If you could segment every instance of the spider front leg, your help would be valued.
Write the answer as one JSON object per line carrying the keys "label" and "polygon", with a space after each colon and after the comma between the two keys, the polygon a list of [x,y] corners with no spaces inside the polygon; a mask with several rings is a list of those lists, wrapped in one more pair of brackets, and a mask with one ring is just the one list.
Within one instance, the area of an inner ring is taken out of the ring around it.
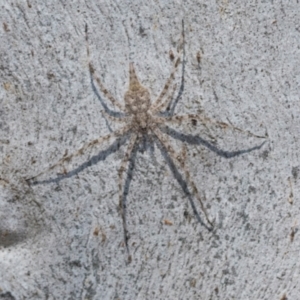
{"label": "spider front leg", "polygon": [[90,56],[90,52],[88,40],[88,28],[87,23],[85,27],[86,42],[87,52],[89,65],[89,69],[93,79],[96,81],[101,91],[110,101],[113,105],[117,107],[123,112],[124,112],[124,108],[111,94],[105,87],[98,76],[95,74],[95,70],[91,62]]}
{"label": "spider front leg", "polygon": [[155,108],[151,110],[153,114],[157,114],[157,113],[165,111],[169,106],[174,96],[174,94],[177,88],[177,84],[176,83],[173,87],[173,89],[171,93],[164,102],[163,102],[159,105],[155,107]]}
{"label": "spider front leg", "polygon": [[127,163],[129,162],[130,156],[135,146],[138,136],[137,134],[133,134],[130,140],[129,145],[127,149],[123,159],[121,163],[121,166],[118,172],[119,180],[118,186],[119,192],[119,205],[121,212],[123,225],[124,235],[124,240],[126,248],[128,255],[128,262],[131,262],[131,256],[129,252],[128,241],[128,234],[126,220],[126,204],[124,200],[123,193],[123,187],[122,189],[123,183],[123,176]]}
{"label": "spider front leg", "polygon": [[[30,182],[40,176],[58,167],[63,165],[66,161],[67,162],[71,161],[74,157],[82,155],[86,151],[90,148],[101,145],[104,142],[108,141],[112,138],[121,136],[131,129],[130,125],[127,125],[118,130],[107,135],[94,140],[84,145],[78,150],[72,154],[64,157],[60,159],[57,163],[51,166],[45,170],[34,176],[27,179],[25,180],[29,182]],[[34,181],[33,184],[35,183]]]}
{"label": "spider front leg", "polygon": [[[195,196],[198,200],[200,204],[202,210],[208,223],[213,227],[213,223],[209,220],[208,215],[205,208],[200,196],[197,188],[195,184],[191,178],[190,173],[186,167],[183,160],[185,154],[183,155],[177,155],[175,151],[171,145],[167,136],[162,133],[158,128],[154,128],[152,129],[159,141],[167,151],[171,158],[180,170],[184,173],[185,179],[187,183],[192,189],[192,191]],[[184,152],[186,150],[183,150],[183,154]]]}
{"label": "spider front leg", "polygon": [[151,108],[151,112],[154,114],[160,111],[161,110],[160,107],[163,102],[162,102],[164,97],[167,93],[171,84],[174,80],[175,78],[175,74],[180,63],[180,58],[178,57],[174,64],[173,69],[168,79],[165,84],[163,89],[159,96],[156,100],[152,105]]}
{"label": "spider front leg", "polygon": [[180,63],[180,58],[182,51],[183,53],[184,41],[184,23],[182,20],[182,35],[180,41],[180,43],[178,49],[178,57],[174,61],[173,67],[171,73],[164,86],[162,91],[159,96],[152,105],[151,107],[151,111],[153,114],[157,113],[163,109],[163,107],[167,107],[172,99],[169,98],[165,101],[168,102],[164,104],[163,101],[164,96],[166,95],[168,91],[170,86],[174,80],[175,78],[175,74],[177,70]]}

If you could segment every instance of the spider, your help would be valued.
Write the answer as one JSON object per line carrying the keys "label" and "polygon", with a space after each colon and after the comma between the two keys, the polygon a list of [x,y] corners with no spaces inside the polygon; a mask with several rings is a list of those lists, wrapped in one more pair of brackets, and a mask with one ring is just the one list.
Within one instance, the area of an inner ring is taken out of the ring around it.
{"label": "spider", "polygon": [[[173,164],[183,173],[186,184],[190,189],[193,195],[199,202],[205,218],[212,228],[214,224],[209,218],[206,210],[197,188],[185,164],[186,149],[184,145],[181,153],[176,153],[170,142],[170,136],[164,129],[167,124],[180,124],[185,121],[190,121],[193,126],[197,126],[201,125],[208,129],[216,127],[221,129],[232,128],[233,130],[242,131],[241,129],[225,123],[212,120],[208,118],[196,114],[178,115],[167,114],[170,108],[177,85],[173,85],[172,92],[168,95],[171,86],[175,78],[176,71],[181,62],[181,55],[184,51],[184,24],[182,20],[182,35],[177,58],[173,57],[173,68],[161,92],[155,101],[151,101],[150,94],[147,88],[142,85],[138,79],[133,63],[129,62],[129,87],[124,96],[124,105],[117,101],[106,88],[97,75],[90,58],[90,52],[88,40],[88,25],[85,26],[85,33],[87,52],[89,63],[89,69],[93,82],[96,82],[101,92],[111,103],[111,104],[119,109],[118,117],[113,116],[109,113],[105,111],[102,112],[110,119],[119,123],[123,123],[123,127],[102,137],[100,137],[84,145],[77,151],[69,155],[65,154],[58,162],[39,174],[26,180],[35,184],[42,183],[42,181],[34,181],[37,177],[70,161],[75,157],[81,155],[90,148],[98,146],[114,138],[119,138],[125,135],[130,135],[128,146],[118,171],[118,178],[119,202],[122,218],[125,245],[128,253],[129,260],[131,260],[129,253],[128,240],[128,233],[126,225],[126,207],[124,199],[123,184],[123,176],[134,149],[141,141],[145,137],[149,137],[155,139],[156,143],[166,151]],[[247,131],[250,136],[261,137],[253,134]],[[262,147],[260,146],[248,150],[247,152]],[[62,176],[66,174],[65,168]]]}

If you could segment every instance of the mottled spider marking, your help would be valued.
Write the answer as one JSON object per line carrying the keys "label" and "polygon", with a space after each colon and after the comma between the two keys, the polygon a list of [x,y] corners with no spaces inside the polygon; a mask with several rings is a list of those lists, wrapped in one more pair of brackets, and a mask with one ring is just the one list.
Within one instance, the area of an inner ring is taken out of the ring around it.
{"label": "mottled spider marking", "polygon": [[133,63],[129,63],[129,71],[130,79],[129,88],[124,97],[125,105],[125,113],[132,116],[131,124],[133,130],[137,133],[142,134],[146,133],[152,121],[151,116],[149,109],[151,105],[150,94],[146,88],[141,85],[136,75]]}
{"label": "mottled spider marking", "polygon": [[196,58],[199,65],[201,61],[201,53],[202,52],[198,51],[196,57]]}
{"label": "mottled spider marking", "polygon": [[173,61],[175,57],[173,51],[171,50],[169,50],[169,56],[171,61]]}

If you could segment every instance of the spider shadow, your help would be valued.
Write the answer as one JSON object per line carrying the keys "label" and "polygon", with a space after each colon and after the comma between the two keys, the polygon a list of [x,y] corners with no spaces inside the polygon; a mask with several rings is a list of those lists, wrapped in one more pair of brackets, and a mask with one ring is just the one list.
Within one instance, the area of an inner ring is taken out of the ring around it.
{"label": "spider shadow", "polygon": [[[188,185],[166,149],[155,136],[144,135],[134,147],[130,155],[129,161],[126,173],[126,176],[122,192],[122,203],[120,203],[124,210],[125,230],[126,232],[124,232],[126,241],[130,238],[127,238],[126,219],[127,201],[131,183],[133,177],[137,154],[139,152],[143,153],[148,150],[150,150],[151,157],[155,160],[154,151],[154,143],[156,144],[175,178],[188,198],[190,204],[197,221],[209,231],[213,232],[213,227],[206,225],[200,216],[195,204],[193,196],[189,190]],[[108,147],[92,157],[87,161],[68,173],[59,175],[55,178],[51,178],[44,180],[31,182],[31,185],[56,183],[57,185],[62,180],[75,176],[87,168],[97,164],[100,161],[104,161],[110,155],[118,151],[120,147],[124,145],[128,139],[129,133],[124,136],[119,138]],[[218,148],[209,142],[197,136],[183,134],[175,130],[165,126],[162,131],[168,134],[169,136],[192,145],[201,145],[206,147],[220,156],[227,158],[238,156],[261,148],[265,142],[265,141],[260,145],[247,149],[236,151],[225,151]]]}
{"label": "spider shadow", "polygon": [[190,145],[203,146],[207,148],[218,155],[219,156],[229,159],[230,158],[242,155],[242,154],[249,153],[255,150],[259,150],[266,142],[267,141],[264,141],[260,144],[256,146],[250,148],[234,151],[226,151],[221,149],[214,145],[210,142],[204,139],[197,135],[185,134],[182,133],[167,126],[163,126],[165,127],[160,127],[160,130],[168,135],[173,138],[182,142],[186,142]]}
{"label": "spider shadow", "polygon": [[[265,140],[259,145],[249,148],[241,150],[233,151],[226,151],[219,148],[214,145],[210,142],[200,137],[195,135],[185,134],[179,132],[169,127],[165,126],[165,127],[159,129],[165,133],[169,136],[173,138],[182,142],[185,142],[191,145],[203,146],[207,148],[218,155],[218,156],[223,157],[228,159],[234,157],[260,149],[266,142]],[[201,218],[196,208],[195,203],[193,199],[194,198],[190,192],[187,183],[179,171],[174,162],[170,156],[167,150],[161,142],[156,138],[156,143],[169,167],[172,172],[174,177],[180,185],[182,189],[188,197],[188,199],[192,208],[197,221],[209,231],[212,232],[214,228],[206,225]]]}
{"label": "spider shadow", "polygon": [[110,155],[114,153],[119,150],[120,147],[125,144],[128,138],[128,134],[116,140],[110,146],[104,150],[101,150],[98,154],[93,156],[87,161],[83,163],[73,170],[68,172],[65,174],[58,175],[57,177],[39,181],[35,181],[29,184],[33,185],[44,184],[57,183],[57,184],[61,181],[65,179],[70,178],[78,174],[87,168],[97,164],[99,161],[103,161]]}
{"label": "spider shadow", "polygon": [[123,189],[122,194],[122,203],[118,203],[120,207],[122,205],[124,212],[124,221],[125,225],[124,232],[125,242],[127,246],[128,241],[130,238],[130,233],[128,233],[127,228],[127,217],[126,219],[127,213],[127,199],[129,192],[130,186],[134,173],[135,164],[137,155],[138,152],[142,152],[141,148],[139,144],[140,143],[136,143],[130,155],[127,169],[126,174],[127,175],[125,180]]}
{"label": "spider shadow", "polygon": [[[189,191],[188,186],[186,182],[173,161],[164,147],[158,140],[157,138],[151,138],[146,135],[142,137],[142,143],[136,143],[136,144],[130,156],[124,186],[122,193],[122,197],[123,203],[119,204],[123,206],[125,219],[126,221],[127,203],[127,199],[129,192],[130,186],[134,173],[136,158],[138,152],[144,153],[145,151],[150,150],[150,156],[155,158],[154,153],[154,142],[160,150],[163,158],[164,158],[172,173],[184,192],[187,196],[197,221],[209,231],[213,231],[213,228],[206,225],[203,221],[197,209],[192,195]],[[130,239],[130,235],[126,230],[125,237],[126,241]]]}
{"label": "spider shadow", "polygon": [[212,231],[214,227],[208,226],[205,224],[200,216],[195,204],[193,197],[189,190],[187,182],[185,181],[183,177],[180,173],[179,170],[168,153],[167,149],[162,145],[158,139],[155,139],[156,144],[166,162],[170,169],[174,177],[177,181],[188,198],[194,214],[198,222],[203,226],[209,231]]}
{"label": "spider shadow", "polygon": [[[91,72],[89,72],[92,89],[95,94],[97,98],[101,104],[106,113],[112,117],[121,119],[125,117],[125,113],[120,112],[110,109],[105,102],[98,91],[98,90],[94,83]],[[110,127],[109,123],[105,117],[106,116],[103,116],[106,122],[106,124],[110,132],[114,131]]]}
{"label": "spider shadow", "polygon": [[157,162],[156,161],[154,153],[155,149],[154,148],[153,138],[151,138],[147,135],[143,135],[140,141],[136,143],[130,155],[129,159],[129,163],[127,169],[127,174],[124,185],[124,191],[122,199],[123,199],[124,203],[124,207],[126,208],[127,197],[129,192],[130,185],[134,174],[135,163],[138,151],[139,152],[143,154],[148,151],[150,152],[150,155],[153,161]]}

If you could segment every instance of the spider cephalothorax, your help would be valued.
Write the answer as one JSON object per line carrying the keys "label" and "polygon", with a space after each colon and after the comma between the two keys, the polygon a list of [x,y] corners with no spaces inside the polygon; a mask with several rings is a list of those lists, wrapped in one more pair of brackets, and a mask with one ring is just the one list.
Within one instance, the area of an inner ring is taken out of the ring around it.
{"label": "spider cephalothorax", "polygon": [[129,88],[124,97],[126,114],[131,117],[132,129],[137,132],[146,133],[149,126],[152,122],[151,114],[149,110],[151,103],[150,94],[148,90],[140,84],[136,75],[133,63],[130,63],[129,72],[130,76],[129,77],[130,82],[129,83]]}

